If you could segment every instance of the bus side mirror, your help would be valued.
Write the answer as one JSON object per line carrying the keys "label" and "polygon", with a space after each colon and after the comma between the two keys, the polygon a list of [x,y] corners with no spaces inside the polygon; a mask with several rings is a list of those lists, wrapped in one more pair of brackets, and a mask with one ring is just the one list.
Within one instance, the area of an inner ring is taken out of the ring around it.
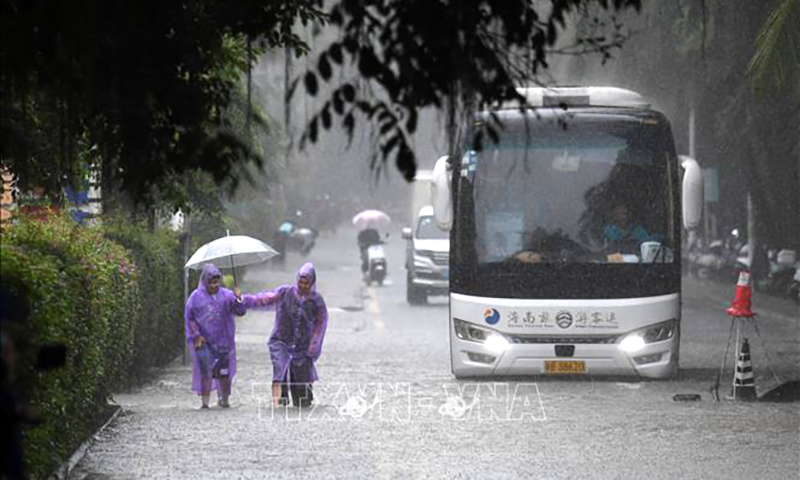
{"label": "bus side mirror", "polygon": [[682,208],[683,224],[686,229],[694,229],[699,225],[702,217],[702,213],[704,197],[704,188],[702,170],[695,159],[687,156],[679,156],[684,173],[682,185]]}
{"label": "bus side mirror", "polygon": [[411,240],[412,236],[412,229],[409,227],[404,227],[401,234],[403,239],[406,240]]}
{"label": "bus side mirror", "polygon": [[453,217],[451,191],[451,174],[452,168],[448,161],[448,156],[444,156],[439,158],[436,162],[432,172],[431,187],[431,203],[433,207],[435,220],[438,227],[443,230],[448,230],[451,226]]}

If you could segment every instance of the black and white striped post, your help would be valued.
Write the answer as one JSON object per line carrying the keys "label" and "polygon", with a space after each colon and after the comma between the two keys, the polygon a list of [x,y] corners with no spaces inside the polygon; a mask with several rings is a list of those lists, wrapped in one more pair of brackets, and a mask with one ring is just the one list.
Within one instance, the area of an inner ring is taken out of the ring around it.
{"label": "black and white striped post", "polygon": [[747,338],[744,339],[737,361],[733,384],[733,400],[751,401],[755,401],[757,398],[754,375],[750,354],[750,347]]}

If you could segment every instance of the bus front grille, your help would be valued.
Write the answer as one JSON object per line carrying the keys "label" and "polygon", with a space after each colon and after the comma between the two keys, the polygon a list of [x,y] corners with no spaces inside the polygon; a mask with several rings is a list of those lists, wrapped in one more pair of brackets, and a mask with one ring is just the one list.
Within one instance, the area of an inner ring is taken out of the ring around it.
{"label": "bus front grille", "polygon": [[549,336],[538,336],[510,335],[503,335],[508,339],[510,343],[517,344],[612,344],[616,343],[618,337],[613,335],[609,336],[585,336],[581,337],[577,336],[573,337]]}

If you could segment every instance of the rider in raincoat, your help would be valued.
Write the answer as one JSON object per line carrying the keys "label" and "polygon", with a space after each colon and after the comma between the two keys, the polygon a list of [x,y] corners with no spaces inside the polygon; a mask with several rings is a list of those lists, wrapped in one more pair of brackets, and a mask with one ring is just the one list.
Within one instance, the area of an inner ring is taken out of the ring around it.
{"label": "rider in raincoat", "polygon": [[187,301],[185,309],[185,335],[193,357],[193,391],[202,397],[202,408],[207,408],[211,390],[218,390],[218,406],[225,408],[229,407],[228,397],[231,391],[231,384],[236,372],[235,323],[233,316],[243,316],[247,311],[238,286],[232,291],[220,286],[222,276],[220,270],[212,264],[208,264],[203,267],[198,286],[192,293]]}
{"label": "rider in raincoat", "polygon": [[273,367],[273,385],[272,389],[273,401],[276,405],[287,405],[290,392],[294,406],[309,406],[313,399],[311,384],[319,379],[314,364],[320,356],[328,318],[327,309],[323,298],[316,290],[316,274],[312,262],[306,262],[299,270],[294,284],[281,286],[272,290],[244,297],[244,302],[247,308],[276,311],[275,322],[269,341],[269,349]]}

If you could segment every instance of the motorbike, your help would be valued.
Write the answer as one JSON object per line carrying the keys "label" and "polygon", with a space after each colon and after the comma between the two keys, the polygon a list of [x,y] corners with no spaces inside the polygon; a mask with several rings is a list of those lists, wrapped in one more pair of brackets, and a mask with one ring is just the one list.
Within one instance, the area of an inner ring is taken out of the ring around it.
{"label": "motorbike", "polygon": [[795,264],[795,272],[791,283],[788,288],[788,296],[793,300],[798,303],[800,303],[800,262]]}
{"label": "motorbike", "polygon": [[733,229],[730,237],[724,241],[719,239],[711,241],[706,248],[698,245],[687,253],[689,273],[701,280],[712,280],[735,283],[741,270],[749,270],[748,246],[740,239],[739,230]]}
{"label": "motorbike", "polygon": [[294,228],[289,234],[287,241],[287,249],[290,251],[295,251],[304,256],[308,255],[314,247],[319,233],[315,229],[306,227]]}
{"label": "motorbike", "polygon": [[368,287],[374,282],[381,286],[382,286],[387,274],[387,265],[384,247],[382,242],[370,246],[366,248],[367,269],[365,273],[365,281]]}
{"label": "motorbike", "polygon": [[737,276],[740,269],[747,269],[736,260],[737,256],[726,250],[723,242],[719,240],[715,240],[710,243],[708,247],[696,253],[691,259],[692,263],[689,268],[690,272],[697,278],[703,280],[727,280],[731,277]]}
{"label": "motorbike", "polygon": [[791,297],[792,286],[797,276],[797,271],[796,267],[797,255],[794,250],[783,249],[778,252],[770,252],[770,270],[766,285],[766,291],[771,294],[775,295]]}

